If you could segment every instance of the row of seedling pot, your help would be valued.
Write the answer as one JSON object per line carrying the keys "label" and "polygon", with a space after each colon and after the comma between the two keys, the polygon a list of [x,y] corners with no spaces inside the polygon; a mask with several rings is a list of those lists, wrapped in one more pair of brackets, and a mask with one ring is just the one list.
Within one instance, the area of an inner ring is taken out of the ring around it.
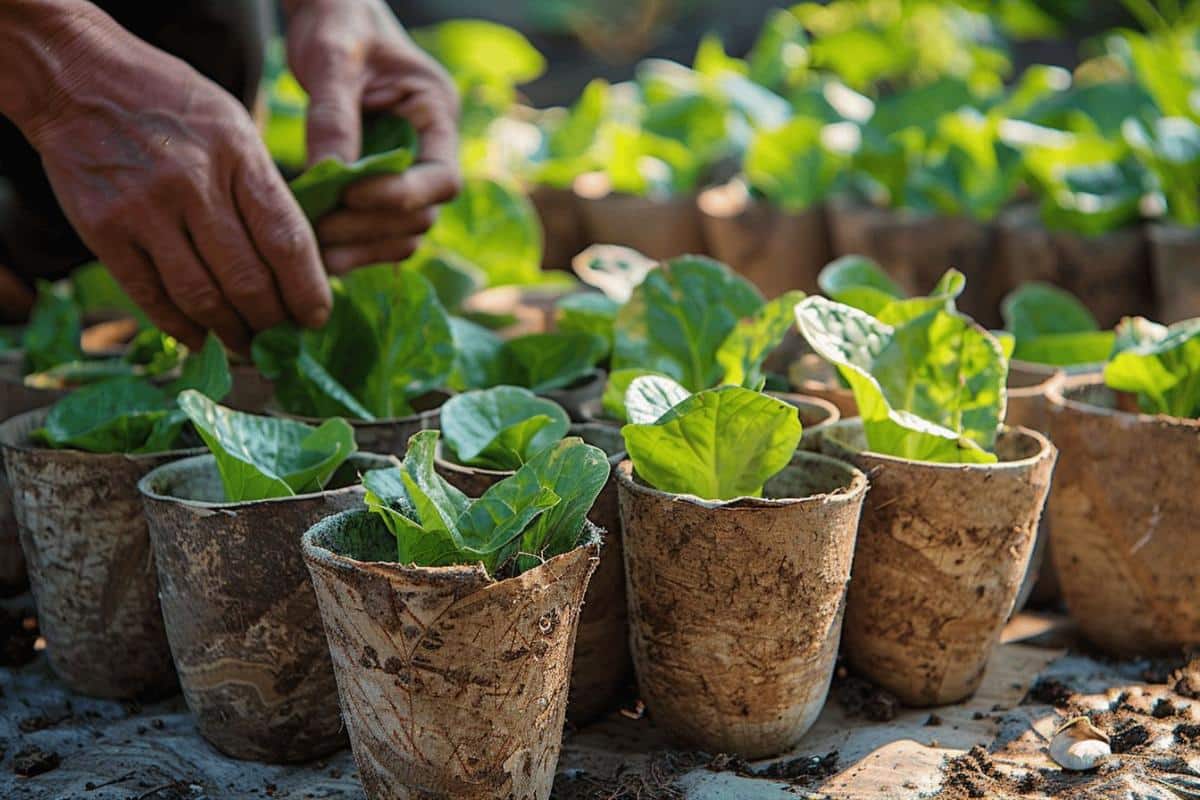
{"label": "row of seedling pot", "polygon": [[[330,326],[314,333],[285,328],[259,335],[254,359],[275,382],[274,414],[253,416],[219,406],[231,383],[223,351],[215,340],[187,358],[169,383],[130,375],[78,389],[48,409],[21,414],[0,426],[0,437],[51,666],[76,691],[111,697],[163,695],[179,684],[204,736],[229,755],[278,762],[311,760],[351,742],[369,796],[549,797],[565,717],[581,723],[614,707],[632,674],[652,716],[687,745],[757,757],[781,753],[800,741],[824,703],[839,645],[853,668],[914,706],[954,703],[973,693],[1026,576],[1057,452],[1043,433],[1005,424],[1010,352],[1033,353],[1107,335],[1042,330],[1044,306],[1063,298],[1042,288],[1010,303],[1010,332],[996,337],[956,310],[963,276],[950,270],[928,296],[908,297],[866,260],[836,262],[821,277],[829,299],[789,293],[771,302],[718,262],[689,256],[644,271],[610,321],[605,394],[568,412],[521,385],[470,386],[480,375],[527,374],[543,394],[590,374],[594,363],[555,380],[553,339],[538,339],[537,358],[521,360],[509,342],[454,330],[426,285],[404,269],[383,268],[338,284]],[[1063,469],[1050,510],[1067,601],[1091,638],[1117,653],[1196,643],[1200,626],[1184,600],[1194,577],[1179,558],[1191,500],[1162,474],[1194,468],[1200,324],[1163,327],[1132,319],[1106,340],[1112,351],[1102,378],[1051,389],[1050,434],[1063,445]],[[858,416],[843,421],[830,401],[766,391],[765,360],[794,327],[846,384]],[[1159,432],[1153,448],[1106,442],[1145,425]],[[459,392],[424,413],[416,402],[447,386]]]}

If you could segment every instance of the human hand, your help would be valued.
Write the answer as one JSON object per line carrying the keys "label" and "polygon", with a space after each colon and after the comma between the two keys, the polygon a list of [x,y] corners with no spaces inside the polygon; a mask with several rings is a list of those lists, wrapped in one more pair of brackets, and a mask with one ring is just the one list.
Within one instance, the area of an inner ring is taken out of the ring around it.
{"label": "human hand", "polygon": [[181,61],[132,36],[88,3],[81,3],[70,18],[69,31],[44,44],[56,63],[44,99],[32,113],[14,120],[39,153],[57,197],[78,234],[155,324],[193,347],[201,346],[206,330],[214,330],[232,350],[246,352],[252,333],[291,319],[311,327],[324,323],[332,304],[331,295],[312,230],[264,148],[246,111],[226,92]]}
{"label": "human hand", "polygon": [[420,145],[417,162],[403,174],[373,177],[356,182],[343,193],[341,206],[318,221],[315,227],[325,263],[331,273],[342,273],[359,266],[405,259],[415,251],[421,236],[436,219],[436,206],[456,196],[460,186],[457,128],[459,101],[452,81],[442,68],[409,38],[385,4],[379,0],[293,0],[284,4],[289,16],[287,49],[290,68],[310,96],[307,126],[307,145],[310,164],[330,156],[349,162],[360,157],[362,113],[387,112],[407,118],[417,131]]}

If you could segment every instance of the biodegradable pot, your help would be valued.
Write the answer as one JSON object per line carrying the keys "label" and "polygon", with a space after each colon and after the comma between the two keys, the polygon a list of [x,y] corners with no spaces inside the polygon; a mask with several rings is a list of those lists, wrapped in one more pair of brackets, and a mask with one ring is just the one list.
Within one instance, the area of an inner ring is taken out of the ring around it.
{"label": "biodegradable pot", "polygon": [[1007,289],[999,279],[994,251],[994,231],[992,226],[967,217],[918,214],[904,210],[891,210],[838,201],[830,204],[829,213],[833,250],[835,256],[860,255],[874,259],[903,287],[908,295],[926,295],[947,269],[954,267],[966,275],[966,288],[957,302],[959,308],[986,326],[1000,325],[999,304]]}
{"label": "biodegradable pot", "polygon": [[[611,473],[588,515],[588,519],[603,532],[603,547],[598,565],[587,590],[576,641],[567,712],[568,720],[577,725],[584,724],[612,709],[632,680],[633,671],[629,653],[622,541],[615,476]],[[470,497],[478,497],[495,483],[511,475],[513,471],[499,471],[461,465],[447,458],[440,441],[434,467],[450,483]],[[604,450],[609,456],[611,469],[624,457],[624,443],[617,427],[598,423],[572,425],[570,434]]]}
{"label": "biodegradable pot", "polygon": [[1200,228],[1156,224],[1145,227],[1150,248],[1153,279],[1157,302],[1157,318],[1166,324],[1200,316],[1200,233]]}
{"label": "biodegradable pot", "polygon": [[[21,548],[17,522],[13,512],[12,493],[4,471],[0,469],[0,596],[6,596],[22,592],[28,584],[24,557]],[[50,405],[67,394],[69,390],[36,389],[25,385],[22,368],[23,354],[17,351],[0,359],[0,420],[6,420],[23,413]]]}
{"label": "biodegradable pot", "polygon": [[814,723],[823,706],[835,664],[856,533],[868,481],[861,471],[819,454],[798,452],[791,465],[767,484],[764,494],[768,499],[745,498],[723,504],[653,490],[635,476],[631,461],[620,462],[617,473],[624,537],[631,644],[640,693],[655,721],[687,745],[716,753],[736,753],[747,758],[767,757],[790,749]]}
{"label": "biodegradable pot", "polygon": [[0,425],[0,443],[14,498],[14,509],[51,668],[71,689],[86,695],[109,698],[155,698],[173,692],[178,685],[163,624],[154,561],[137,484],[149,470],[200,450],[186,450],[147,455],[102,454],[36,447],[29,434],[44,423],[48,410],[42,409],[21,414]]}
{"label": "biodegradable pot", "polygon": [[1200,643],[1200,604],[1196,603],[1200,564],[1195,557],[1196,520],[1200,512],[1194,477],[1200,473],[1200,421],[1119,411],[1120,398],[1104,386],[1102,375],[1057,380],[1048,390],[1050,431],[1062,454],[1049,507],[1054,560],[1068,609],[1086,637],[1114,656],[1129,657],[1165,653]]}
{"label": "biodegradable pot", "polygon": [[590,401],[598,401],[602,396],[607,380],[607,374],[603,369],[594,368],[585,375],[568,386],[562,388],[540,392],[539,395],[556,403],[565,410],[572,421],[577,423],[585,421],[584,408]]}
{"label": "biodegradable pot", "polygon": [[848,598],[843,648],[851,668],[914,707],[961,702],[978,688],[991,651],[1011,613],[1030,559],[1057,452],[1044,435],[1026,428],[1004,429],[996,441],[997,464],[948,464],[916,461],[867,452],[861,420],[849,420],[827,428],[821,438],[822,451],[855,464],[870,475],[871,491],[864,509],[855,557],[855,572]]}
{"label": "biodegradable pot", "polygon": [[561,743],[572,652],[585,591],[599,554],[599,538],[513,578],[494,582],[479,565],[431,568],[409,567],[385,561],[395,556],[394,538],[370,513],[350,511],[325,519],[304,534],[303,547],[327,634],[345,720],[364,789],[371,800],[487,800],[502,798],[546,800],[550,794]]}
{"label": "biodegradable pot", "polygon": [[1076,295],[1095,315],[1102,327],[1110,327],[1127,315],[1152,315],[1154,306],[1150,272],[1149,251],[1141,227],[1135,226],[1094,237],[1086,237],[1067,232],[1047,230],[1041,223],[1034,208],[1021,205],[1002,213],[998,220],[1001,269],[1008,287],[1012,288],[1026,281],[1042,281],[1051,283]]}
{"label": "biodegradable pot", "polygon": [[342,466],[325,492],[261,501],[227,503],[214,456],[204,455],[166,464],[148,473],[139,484],[156,559],[164,621],[185,699],[201,734],[224,754],[237,758],[280,763],[308,761],[341,749],[346,743],[327,644],[308,572],[301,554],[300,535],[317,521],[336,512],[362,506],[358,473],[395,464],[390,458],[358,453]]}
{"label": "biodegradable pot", "polygon": [[857,417],[859,412],[852,390],[839,382],[836,368],[814,353],[808,353],[793,362],[788,370],[788,379],[792,387],[802,395],[818,399],[831,404],[837,409],[841,419]]}
{"label": "biodegradable pot", "polygon": [[[440,422],[440,408],[451,396],[446,392],[436,390],[415,399],[411,404],[417,413],[406,417],[370,421],[347,418],[354,431],[356,443],[360,451],[394,456],[401,459],[406,453],[409,437],[422,430],[439,428]],[[273,404],[264,411],[269,414],[299,421],[312,426],[319,426],[324,419],[286,413]]]}
{"label": "biodegradable pot", "polygon": [[613,193],[597,197],[580,195],[577,200],[589,243],[621,245],[632,248],[655,260],[665,260],[683,254],[706,254],[704,234],[695,198],[691,195],[658,200],[630,195]]}
{"label": "biodegradable pot", "polygon": [[716,259],[729,265],[737,272],[751,281],[770,299],[796,288],[811,293],[817,291],[817,277],[820,271],[833,257],[824,207],[819,206],[800,212],[786,212],[765,202],[752,199],[739,184],[736,192],[727,185],[707,190],[698,199],[707,250]]}
{"label": "biodegradable pot", "polygon": [[536,185],[531,188],[528,195],[539,217],[543,231],[543,245],[542,269],[569,270],[572,258],[587,246],[586,236],[575,193],[571,190],[542,185]]}

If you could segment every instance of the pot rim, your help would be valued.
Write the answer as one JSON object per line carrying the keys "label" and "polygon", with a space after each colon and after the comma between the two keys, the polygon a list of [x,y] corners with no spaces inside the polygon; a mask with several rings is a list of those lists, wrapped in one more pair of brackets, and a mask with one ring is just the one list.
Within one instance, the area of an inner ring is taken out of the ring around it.
{"label": "pot rim", "polygon": [[[355,429],[364,428],[382,428],[424,420],[439,412],[442,406],[454,393],[445,389],[435,389],[421,396],[441,395],[441,399],[436,406],[405,417],[390,417],[373,420],[365,420],[349,416],[340,416]],[[262,413],[269,416],[297,421],[313,426],[317,426],[335,417],[315,417],[291,413],[284,410],[279,406],[276,400],[272,399],[264,408]]]}
{"label": "pot rim", "polygon": [[1071,376],[1061,375],[1052,380],[1046,390],[1046,396],[1053,410],[1059,411],[1068,409],[1076,413],[1112,418],[1127,424],[1144,424],[1169,425],[1177,428],[1200,431],[1200,419],[1192,419],[1161,414],[1149,414],[1142,412],[1132,412],[1100,406],[1070,397],[1069,393],[1080,389],[1096,387],[1106,387],[1102,373]]}
{"label": "pot rim", "polygon": [[22,453],[57,454],[82,460],[98,460],[118,458],[124,460],[137,462],[169,458],[174,460],[206,453],[206,448],[202,446],[181,448],[150,453],[99,453],[73,448],[58,448],[37,446],[30,442],[27,433],[21,434],[19,440],[12,432],[14,428],[22,427],[16,423],[36,418],[41,423],[50,412],[52,406],[48,405],[41,408],[35,409],[17,414],[0,423],[0,448]]}
{"label": "pot rim", "polygon": [[[181,470],[199,465],[203,462],[212,462],[215,466],[216,458],[210,451],[200,454],[178,459],[154,468],[138,481],[137,486],[140,495],[145,499],[212,511],[236,511],[255,506],[292,502],[342,494],[362,492],[361,482],[337,488],[284,497],[262,499],[258,500],[212,502],[184,498],[169,494],[164,494],[151,490],[150,485],[152,479],[163,472],[173,470]],[[398,465],[398,461],[392,456],[367,452],[356,452],[347,458],[347,462],[363,457],[369,460],[378,460],[380,468]]]}
{"label": "pot rim", "polygon": [[690,494],[672,493],[659,490],[635,479],[633,462],[627,456],[617,464],[613,473],[620,487],[634,493],[688,503],[712,510],[752,511],[774,509],[805,503],[853,500],[866,492],[869,486],[866,473],[849,463],[823,454],[797,450],[788,466],[796,465],[798,461],[819,461],[842,469],[848,476],[850,482],[836,490],[794,498],[758,498],[743,496],[726,500],[709,500]]}
{"label": "pot rim", "polygon": [[765,394],[797,407],[808,406],[820,409],[828,414],[827,418],[816,424],[804,428],[805,432],[823,429],[841,419],[841,413],[837,406],[830,401],[813,395],[809,395],[802,392],[786,391],[764,391]]}
{"label": "pot rim", "polygon": [[822,435],[831,440],[834,444],[850,453],[866,455],[881,462],[902,465],[917,466],[934,470],[959,471],[966,469],[994,472],[1026,470],[1056,452],[1054,446],[1048,437],[1039,432],[1023,426],[1015,426],[1000,425],[1000,432],[1013,433],[1035,441],[1039,444],[1039,449],[1035,454],[1019,459],[989,463],[937,462],[912,459],[889,455],[855,447],[831,434],[853,427],[862,428],[864,423],[861,417],[853,417],[834,423],[821,431]]}
{"label": "pot rim", "polygon": [[572,556],[582,549],[592,551],[594,557],[598,555],[602,540],[599,529],[588,520],[584,520],[584,528],[588,533],[588,538],[570,550],[555,556],[537,566],[518,575],[498,580],[487,572],[480,563],[430,567],[406,565],[387,561],[362,561],[334,551],[314,541],[321,529],[356,516],[371,515],[370,511],[364,508],[346,510],[320,519],[301,535],[301,547],[304,558],[309,564],[337,572],[375,572],[416,577],[430,584],[459,583],[477,590],[512,581],[519,581],[532,571],[543,568],[559,560]]}

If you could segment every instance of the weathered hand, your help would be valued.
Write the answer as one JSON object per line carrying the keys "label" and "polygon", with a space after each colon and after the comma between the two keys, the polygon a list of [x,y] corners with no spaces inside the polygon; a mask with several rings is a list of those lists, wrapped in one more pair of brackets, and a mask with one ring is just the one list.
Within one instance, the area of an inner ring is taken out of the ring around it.
{"label": "weathered hand", "polygon": [[436,206],[454,197],[462,183],[457,165],[457,126],[459,103],[454,85],[442,68],[410,39],[382,0],[293,0],[285,4],[288,14],[288,65],[311,97],[306,130],[310,163],[332,155],[349,162],[360,155],[362,113],[387,111],[409,119],[419,134],[420,150],[416,164],[402,175],[368,178],[351,186],[342,196],[342,206],[317,222],[317,234],[328,271],[338,274],[362,265],[408,258],[435,219]]}
{"label": "weathered hand", "polygon": [[205,330],[214,330],[231,349],[246,350],[252,333],[289,319],[310,325],[321,325],[330,311],[331,295],[311,228],[265,150],[246,111],[232,97],[184,63],[130,35],[88,3],[79,3],[56,34],[41,43],[53,62],[44,95],[30,113],[13,117],[39,153],[61,206],[79,234],[155,324],[193,346],[201,344]]}

